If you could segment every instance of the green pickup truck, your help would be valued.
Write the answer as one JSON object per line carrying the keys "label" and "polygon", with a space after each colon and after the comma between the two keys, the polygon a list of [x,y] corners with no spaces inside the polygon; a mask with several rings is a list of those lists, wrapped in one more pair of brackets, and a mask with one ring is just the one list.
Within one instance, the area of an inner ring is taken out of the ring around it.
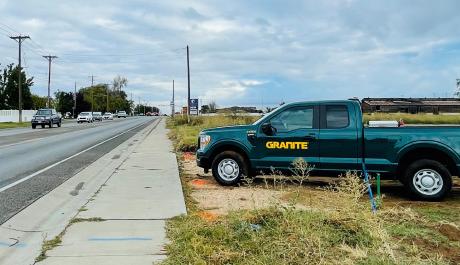
{"label": "green pickup truck", "polygon": [[275,170],[289,173],[292,169],[292,162],[298,158],[303,158],[313,169],[312,174],[336,176],[346,171],[361,171],[364,162],[369,173],[380,173],[382,177],[401,180],[409,193],[420,199],[427,200],[442,200],[452,189],[452,176],[459,176],[460,166],[460,127],[448,126],[437,127],[431,126],[422,126],[384,127],[370,128],[363,125],[360,101],[350,100],[336,101],[301,102],[283,105],[250,125],[225,127],[203,130],[199,136],[199,147],[197,151],[197,164],[207,172],[210,168],[215,179],[222,185],[235,185],[245,176],[254,176],[261,172]]}

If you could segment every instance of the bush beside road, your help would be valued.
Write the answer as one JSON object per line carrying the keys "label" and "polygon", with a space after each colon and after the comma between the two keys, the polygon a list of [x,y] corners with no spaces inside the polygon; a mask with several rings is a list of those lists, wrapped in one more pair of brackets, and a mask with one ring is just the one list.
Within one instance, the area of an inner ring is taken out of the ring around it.
{"label": "bush beside road", "polygon": [[[458,264],[460,260],[460,182],[456,178],[452,195],[443,202],[435,203],[410,201],[402,195],[402,185],[393,181],[382,181],[383,195],[377,215],[371,214],[367,194],[363,193],[364,187],[358,176],[351,174],[338,180],[306,176],[291,182],[292,178],[274,175],[247,180],[238,187],[222,187],[216,183],[210,173],[205,174],[195,164],[193,153],[182,153],[181,150],[193,150],[199,130],[207,125],[218,126],[228,125],[222,118],[211,121],[201,121],[197,124],[183,125],[183,121],[168,121],[172,130],[170,135],[176,144],[181,165],[181,176],[189,214],[169,222],[168,235],[171,241],[167,248],[169,257],[164,264],[298,264],[315,263],[338,264]],[[190,145],[182,144],[188,142],[182,137],[191,137]]]}

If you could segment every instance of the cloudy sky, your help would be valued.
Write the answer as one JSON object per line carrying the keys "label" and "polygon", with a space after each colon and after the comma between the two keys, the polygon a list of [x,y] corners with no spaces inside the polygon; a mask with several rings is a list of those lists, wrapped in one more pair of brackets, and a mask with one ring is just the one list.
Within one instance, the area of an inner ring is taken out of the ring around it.
{"label": "cloudy sky", "polygon": [[17,44],[7,36],[20,33],[29,35],[32,39],[25,41],[23,63],[29,75],[35,76],[34,93],[45,95],[47,83],[47,61],[40,56],[50,54],[60,56],[53,64],[52,90],[72,91],[75,80],[78,87],[90,85],[90,75],[95,75],[95,83],[110,83],[114,76],[119,74],[128,78],[127,93],[138,99],[162,106],[162,110],[167,111],[171,95],[172,80],[176,79],[176,105],[186,104],[186,45],[190,45],[190,56],[192,98],[201,98],[203,103],[215,100],[218,106],[240,105],[265,106],[300,100],[339,99],[354,97],[438,97],[451,96],[455,89],[455,79],[460,77],[460,1],[267,1],[198,1],[100,0],[96,1],[32,0],[0,0],[0,64],[5,65],[17,61]]}

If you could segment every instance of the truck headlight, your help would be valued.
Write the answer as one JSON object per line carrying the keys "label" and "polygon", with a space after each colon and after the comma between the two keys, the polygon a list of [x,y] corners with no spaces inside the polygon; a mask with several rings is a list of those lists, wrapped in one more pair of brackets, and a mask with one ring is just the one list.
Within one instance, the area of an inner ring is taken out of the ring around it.
{"label": "truck headlight", "polygon": [[211,137],[208,135],[200,135],[200,150],[203,150],[210,142],[211,141]]}

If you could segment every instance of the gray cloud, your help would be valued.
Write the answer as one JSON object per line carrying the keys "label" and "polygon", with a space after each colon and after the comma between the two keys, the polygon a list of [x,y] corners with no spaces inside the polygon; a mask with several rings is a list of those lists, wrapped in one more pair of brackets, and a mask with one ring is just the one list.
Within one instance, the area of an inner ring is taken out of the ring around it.
{"label": "gray cloud", "polygon": [[[44,2],[3,0],[0,4],[1,22],[30,35],[38,46],[30,42],[25,49],[28,72],[37,77],[34,92],[44,94],[46,85],[46,62],[38,55],[50,52],[59,56],[53,74],[53,89],[70,89],[75,79],[81,86],[89,84],[88,75],[95,74],[98,82],[108,82],[117,74],[125,75],[130,81],[128,92],[137,94],[150,101],[163,104],[169,100],[171,79],[176,79],[178,98],[186,98],[185,44],[191,46],[192,96],[217,101],[219,105],[246,104],[258,104],[262,101],[275,102],[281,98],[286,101],[303,99],[340,98],[355,96],[443,96],[454,89],[453,83],[459,72],[458,61],[460,42],[456,33],[460,18],[456,13],[460,5],[458,1],[331,1],[172,1],[165,2],[107,0],[70,2],[53,0]],[[5,64],[14,61],[17,52],[15,44],[4,35],[0,35],[0,63]],[[244,81],[260,82],[252,85]]]}

